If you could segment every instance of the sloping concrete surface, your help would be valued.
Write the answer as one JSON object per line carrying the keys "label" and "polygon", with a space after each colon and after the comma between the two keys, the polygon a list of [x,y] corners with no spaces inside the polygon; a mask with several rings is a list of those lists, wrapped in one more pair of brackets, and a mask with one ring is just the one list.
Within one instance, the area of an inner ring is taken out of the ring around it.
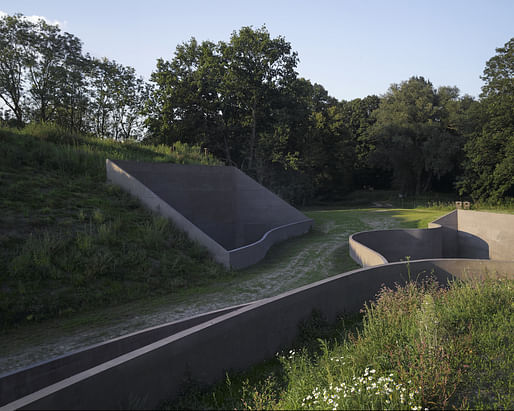
{"label": "sloping concrete surface", "polygon": [[274,243],[308,232],[313,221],[235,167],[222,166],[181,165],[166,163],[149,163],[130,161],[106,160],[107,179],[132,194],[150,209],[170,219],[192,239],[205,246],[217,261],[231,268],[243,268],[260,261]]}

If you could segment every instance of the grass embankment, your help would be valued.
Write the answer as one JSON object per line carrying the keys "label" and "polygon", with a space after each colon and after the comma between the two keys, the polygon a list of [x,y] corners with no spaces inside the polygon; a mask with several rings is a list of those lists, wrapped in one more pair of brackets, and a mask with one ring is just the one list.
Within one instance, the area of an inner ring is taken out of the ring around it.
{"label": "grass embankment", "polygon": [[38,125],[21,130],[0,129],[0,326],[4,330],[16,324],[56,317],[96,307],[113,305],[151,295],[167,294],[229,275],[222,267],[214,263],[204,250],[190,241],[165,219],[157,217],[143,209],[137,201],[117,188],[106,183],[105,158],[180,163],[217,164],[215,159],[202,153],[200,148],[177,144],[173,147],[155,146],[70,135],[51,125]]}
{"label": "grass embankment", "polygon": [[[225,382],[206,392],[194,387],[178,401],[168,405],[169,408],[220,409],[410,409],[434,408],[512,409],[514,405],[512,386],[514,379],[514,326],[512,313],[514,297],[514,281],[505,279],[492,279],[484,281],[453,282],[449,288],[442,288],[435,282],[420,284],[410,283],[396,290],[382,289],[376,302],[364,308],[362,320],[347,318],[335,327],[329,327],[315,320],[303,328],[303,339],[290,351],[241,375],[227,376]],[[316,336],[326,337],[317,341]]]}

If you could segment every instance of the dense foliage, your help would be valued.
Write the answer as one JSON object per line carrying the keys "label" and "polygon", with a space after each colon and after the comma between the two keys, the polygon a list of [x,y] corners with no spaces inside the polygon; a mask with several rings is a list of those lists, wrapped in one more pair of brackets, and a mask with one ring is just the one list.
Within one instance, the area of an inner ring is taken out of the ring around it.
{"label": "dense foliage", "polygon": [[228,41],[198,41],[194,38],[177,46],[173,59],[159,59],[148,83],[137,77],[134,69],[105,58],[99,60],[84,53],[79,39],[42,20],[34,24],[19,14],[0,18],[0,97],[3,107],[2,120],[11,125],[22,126],[29,122],[54,122],[70,131],[91,133],[97,136],[124,140],[133,139],[168,145],[183,142],[204,147],[226,164],[237,166],[280,195],[293,202],[304,203],[315,198],[334,200],[356,189],[396,188],[401,194],[435,191],[454,192],[477,200],[499,202],[514,195],[514,71],[513,38],[487,62],[482,79],[485,83],[479,100],[461,95],[456,87],[435,87],[424,77],[415,77],[394,85],[381,97],[373,95],[350,101],[337,101],[322,86],[297,76],[298,55],[283,37],[273,38],[266,28],[245,27],[233,32]]}

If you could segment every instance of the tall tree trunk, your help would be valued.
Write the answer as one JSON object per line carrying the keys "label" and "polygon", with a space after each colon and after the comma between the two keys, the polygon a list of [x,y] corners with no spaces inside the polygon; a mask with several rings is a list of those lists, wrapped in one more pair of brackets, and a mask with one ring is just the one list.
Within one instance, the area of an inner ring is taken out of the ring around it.
{"label": "tall tree trunk", "polygon": [[252,129],[250,139],[250,151],[248,167],[249,170],[252,170],[253,166],[253,162],[255,150],[256,132],[256,105],[254,102],[252,109]]}
{"label": "tall tree trunk", "polygon": [[421,182],[422,170],[421,168],[417,170],[416,177],[416,187],[415,191],[416,195],[419,195],[421,190]]}
{"label": "tall tree trunk", "polygon": [[427,177],[425,184],[423,188],[423,193],[425,193],[430,189],[432,180],[432,175],[429,171]]}

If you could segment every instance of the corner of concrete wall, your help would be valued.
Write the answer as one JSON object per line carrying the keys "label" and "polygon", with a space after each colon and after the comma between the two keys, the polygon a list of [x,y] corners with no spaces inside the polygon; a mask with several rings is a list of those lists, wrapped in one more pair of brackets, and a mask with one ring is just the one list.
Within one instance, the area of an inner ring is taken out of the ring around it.
{"label": "corner of concrete wall", "polygon": [[471,210],[458,210],[459,248],[459,256],[467,258],[488,258],[494,260],[514,260],[514,214],[507,214],[475,211]]}
{"label": "corner of concrete wall", "polygon": [[434,228],[441,227],[442,233],[442,257],[447,258],[457,257],[461,254],[459,252],[458,229],[458,210],[454,210],[428,224],[428,228]]}

